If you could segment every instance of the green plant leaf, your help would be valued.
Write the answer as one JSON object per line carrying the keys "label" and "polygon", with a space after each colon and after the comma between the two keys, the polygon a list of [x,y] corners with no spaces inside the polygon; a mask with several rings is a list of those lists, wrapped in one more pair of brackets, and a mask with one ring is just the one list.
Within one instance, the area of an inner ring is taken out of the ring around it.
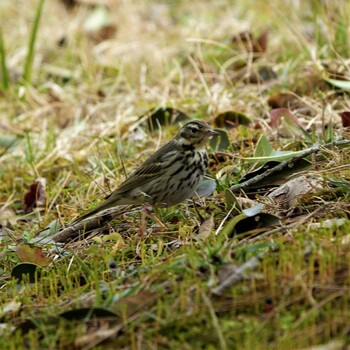
{"label": "green plant leaf", "polygon": [[275,151],[269,156],[248,157],[244,157],[240,158],[250,162],[255,162],[259,161],[263,162],[272,161],[283,161],[298,157],[304,154],[306,154],[305,153],[307,149],[299,151]]}
{"label": "green plant leaf", "polygon": [[272,146],[265,135],[262,135],[259,139],[256,145],[256,147],[254,153],[254,157],[265,157],[270,156],[273,152],[273,148]]}
{"label": "green plant leaf", "polygon": [[233,192],[228,188],[225,191],[225,203],[228,210],[232,209],[232,207],[234,207],[236,212],[241,212],[242,210],[241,206]]}
{"label": "green plant leaf", "polygon": [[36,13],[28,45],[28,49],[27,56],[25,62],[23,77],[24,82],[31,84],[32,70],[34,58],[35,43],[36,43],[39,26],[40,20],[42,15],[43,7],[45,0],[39,0],[39,2]]}
{"label": "green plant leaf", "polygon": [[329,79],[325,79],[328,83],[337,88],[344,90],[350,90],[350,81],[343,80]]}
{"label": "green plant leaf", "polygon": [[231,111],[227,111],[219,114],[215,117],[214,121],[214,125],[219,128],[222,128],[231,129],[238,126],[239,125],[243,125],[247,126],[251,123],[251,119],[247,116],[244,114],[240,112]]}
{"label": "green plant leaf", "polygon": [[2,88],[6,90],[7,89],[9,88],[9,77],[6,59],[6,51],[1,28],[0,29],[0,75],[2,83]]}
{"label": "green plant leaf", "polygon": [[226,131],[222,129],[213,129],[219,133],[219,135],[217,135],[211,139],[209,144],[212,150],[213,149],[215,151],[224,151],[229,149],[231,145],[231,143],[228,135]]}

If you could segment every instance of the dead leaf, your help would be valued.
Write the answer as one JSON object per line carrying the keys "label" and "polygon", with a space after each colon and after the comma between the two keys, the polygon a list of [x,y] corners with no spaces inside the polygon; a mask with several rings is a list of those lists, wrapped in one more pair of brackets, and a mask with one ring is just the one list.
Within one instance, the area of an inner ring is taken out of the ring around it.
{"label": "dead leaf", "polygon": [[255,38],[252,32],[248,31],[243,31],[233,36],[231,41],[234,46],[239,45],[239,46],[243,46],[244,48],[247,52],[260,53],[264,53],[267,51],[268,41],[268,31],[263,32],[262,34],[257,37],[259,38]]}
{"label": "dead leaf", "polygon": [[322,188],[321,182],[319,178],[304,175],[293,179],[287,182],[271,192],[268,197],[274,204],[278,204],[280,208],[287,209],[293,208],[298,204],[298,200],[303,196],[310,193]]}
{"label": "dead leaf", "polygon": [[98,30],[93,32],[89,32],[89,38],[95,42],[96,43],[100,43],[106,40],[110,39],[114,36],[117,31],[117,27],[115,25],[111,24],[109,25],[107,25],[102,28]]}
{"label": "dead leaf", "polygon": [[76,348],[81,349],[90,349],[94,348],[99,344],[109,339],[114,339],[122,328],[123,328],[123,324],[106,329],[98,329],[87,334],[82,335],[76,338],[74,344]]}
{"label": "dead leaf", "polygon": [[27,262],[38,265],[43,267],[44,266],[48,265],[50,263],[51,259],[44,255],[44,254],[41,248],[35,247],[25,244],[18,244],[16,248],[16,252],[19,258],[22,262]]}
{"label": "dead leaf", "polygon": [[0,208],[0,223],[1,225],[6,227],[7,226],[10,224],[12,225],[13,224],[17,221],[16,214],[13,209],[6,207],[4,208]]}
{"label": "dead leaf", "polygon": [[300,107],[301,103],[300,99],[295,95],[291,93],[277,93],[269,97],[268,101],[268,105],[274,109],[280,108],[295,109],[299,107]]}
{"label": "dead leaf", "polygon": [[341,117],[342,121],[342,124],[344,128],[350,128],[350,111],[346,111],[339,113]]}
{"label": "dead leaf", "polygon": [[267,51],[268,41],[269,34],[268,31],[264,31],[253,43],[253,51],[255,52],[264,53]]}
{"label": "dead leaf", "polygon": [[303,132],[298,119],[296,115],[286,108],[279,108],[271,110],[269,113],[270,115],[270,123],[271,127],[277,130],[279,135],[283,137],[291,137],[302,136]]}
{"label": "dead leaf", "polygon": [[45,189],[46,185],[46,179],[44,178],[38,178],[34,184],[30,185],[29,191],[25,194],[24,199],[24,209],[25,213],[29,213],[33,211],[35,209],[33,208],[41,207],[45,207],[46,205],[46,200],[47,198]]}
{"label": "dead leaf", "polygon": [[2,319],[6,316],[11,315],[12,317],[18,313],[23,303],[13,300],[9,302],[8,302],[1,307],[0,310],[0,318]]}
{"label": "dead leaf", "polygon": [[262,260],[258,257],[253,257],[247,261],[239,266],[233,264],[223,265],[221,269],[220,269],[218,273],[219,277],[219,283],[217,287],[213,291],[214,294],[220,296],[224,291],[233,286],[239,283],[244,279],[249,278],[248,271],[256,269],[259,265]]}
{"label": "dead leaf", "polygon": [[115,306],[114,311],[126,312],[129,317],[137,312],[142,308],[147,308],[158,300],[159,294],[154,292],[146,291],[142,291],[138,293],[139,294],[123,297],[125,298],[118,299],[118,303]]}
{"label": "dead leaf", "polygon": [[96,6],[94,9],[85,21],[84,25],[84,29],[90,39],[91,39],[97,43],[104,41],[113,37],[117,29],[116,25],[112,22],[109,10],[107,6]]}
{"label": "dead leaf", "polygon": [[66,8],[70,10],[71,9],[75,6],[77,5],[77,1],[75,0],[61,0],[61,4],[62,3],[64,4]]}
{"label": "dead leaf", "polygon": [[197,235],[195,236],[198,241],[203,241],[207,239],[210,235],[214,228],[214,216],[213,214],[208,218],[200,225],[199,230]]}
{"label": "dead leaf", "polygon": [[277,129],[281,123],[281,118],[290,119],[288,120],[299,126],[299,122],[298,117],[289,110],[286,108],[277,108],[270,111],[270,123],[272,128]]}

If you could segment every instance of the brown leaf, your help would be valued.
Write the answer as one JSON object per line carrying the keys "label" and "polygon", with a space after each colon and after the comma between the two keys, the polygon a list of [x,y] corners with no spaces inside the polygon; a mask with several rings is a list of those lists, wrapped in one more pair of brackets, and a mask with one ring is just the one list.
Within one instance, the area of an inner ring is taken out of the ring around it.
{"label": "brown leaf", "polygon": [[71,9],[76,5],[77,5],[77,1],[75,0],[61,0],[61,4],[62,2],[66,7],[66,8],[70,10]]}
{"label": "brown leaf", "polygon": [[247,52],[262,53],[266,52],[268,44],[268,31],[263,32],[258,38],[255,38],[252,32],[248,31],[243,31],[233,36],[231,41],[233,45],[239,45],[244,47]]}
{"label": "brown leaf", "polygon": [[303,175],[293,179],[289,181],[277,188],[268,195],[268,197],[274,204],[278,204],[280,208],[287,209],[297,206],[299,199],[306,194],[315,192],[318,189],[322,188],[320,180],[312,177]]}
{"label": "brown leaf", "polygon": [[232,37],[231,42],[234,44],[242,44],[245,46],[247,46],[247,44],[252,43],[253,39],[253,34],[249,31],[244,31],[237,34]]}
{"label": "brown leaf", "polygon": [[222,295],[226,290],[239,283],[244,279],[249,279],[250,277],[249,272],[255,269],[259,266],[261,262],[260,258],[256,257],[253,257],[239,266],[232,264],[222,266],[218,273],[219,275],[219,282],[217,287],[213,289],[213,293],[218,296]]}
{"label": "brown leaf", "polygon": [[46,179],[44,178],[38,178],[34,184],[30,185],[29,190],[24,196],[24,209],[25,213],[29,213],[33,211],[35,207],[45,207],[46,205],[46,198],[47,198],[45,189],[46,185]]}
{"label": "brown leaf", "polygon": [[111,24],[109,25],[107,25],[96,31],[88,33],[89,38],[92,40],[96,43],[100,43],[106,40],[110,39],[114,36],[117,31],[117,27],[115,25]]}
{"label": "brown leaf", "polygon": [[270,111],[270,124],[272,128],[277,129],[281,123],[282,118],[289,119],[289,122],[291,122],[299,126],[299,122],[298,117],[289,110],[286,108],[277,108]]}
{"label": "brown leaf", "polygon": [[203,241],[209,237],[214,228],[214,218],[213,214],[208,218],[200,225],[199,230],[199,231],[196,237],[198,241]]}
{"label": "brown leaf", "polygon": [[342,124],[344,128],[350,128],[350,111],[346,111],[339,113],[341,117],[342,121]]}
{"label": "brown leaf", "polygon": [[294,94],[290,93],[277,93],[274,95],[270,96],[267,102],[268,102],[269,106],[275,109],[278,108],[287,108],[294,109],[299,106],[300,106],[301,102],[300,101]]}
{"label": "brown leaf", "polygon": [[45,266],[49,264],[51,260],[51,259],[44,255],[44,254],[40,248],[31,246],[26,244],[18,244],[16,248],[16,252],[19,258],[22,262],[27,262],[35,264],[41,266]]}
{"label": "brown leaf", "polygon": [[154,292],[146,291],[142,291],[137,294],[131,296],[127,296],[119,300],[118,305],[116,305],[115,310],[115,311],[122,310],[126,312],[129,316],[136,313],[138,311],[142,308],[148,307],[157,301],[159,297],[159,294]]}
{"label": "brown leaf", "polygon": [[268,31],[264,31],[253,43],[253,51],[255,52],[264,53],[267,51],[268,41]]}

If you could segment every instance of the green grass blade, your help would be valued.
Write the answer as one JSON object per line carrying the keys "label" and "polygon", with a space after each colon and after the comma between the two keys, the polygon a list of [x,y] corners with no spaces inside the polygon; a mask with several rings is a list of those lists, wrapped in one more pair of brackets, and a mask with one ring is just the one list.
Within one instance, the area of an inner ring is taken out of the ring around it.
{"label": "green grass blade", "polygon": [[1,28],[0,29],[0,63],[1,81],[3,89],[5,89],[5,90],[9,88],[9,78],[8,71],[6,63],[6,52],[4,43],[3,36]]}
{"label": "green grass blade", "polygon": [[39,4],[37,9],[36,14],[33,25],[30,38],[28,47],[28,51],[25,63],[24,71],[23,76],[23,80],[27,83],[31,83],[32,69],[34,57],[34,52],[35,44],[37,39],[37,35],[40,21],[45,0],[39,0]]}

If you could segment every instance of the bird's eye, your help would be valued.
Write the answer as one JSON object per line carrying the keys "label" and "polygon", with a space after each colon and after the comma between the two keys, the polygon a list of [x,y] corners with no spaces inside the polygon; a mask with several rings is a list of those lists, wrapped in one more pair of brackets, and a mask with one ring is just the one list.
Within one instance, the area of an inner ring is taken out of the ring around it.
{"label": "bird's eye", "polygon": [[199,130],[198,129],[193,127],[189,127],[189,132],[190,130],[191,134],[194,134],[198,132]]}

